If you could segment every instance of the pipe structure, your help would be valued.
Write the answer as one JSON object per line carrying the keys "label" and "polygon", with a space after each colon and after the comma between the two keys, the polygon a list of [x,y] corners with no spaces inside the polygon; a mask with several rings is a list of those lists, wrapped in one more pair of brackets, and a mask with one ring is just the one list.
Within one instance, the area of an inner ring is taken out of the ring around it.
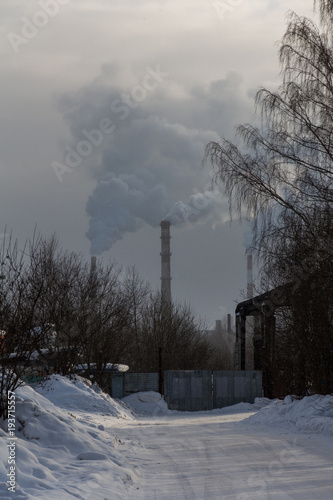
{"label": "pipe structure", "polygon": [[95,273],[96,271],[96,267],[97,261],[96,256],[92,256],[91,259],[91,273]]}
{"label": "pipe structure", "polygon": [[247,297],[248,299],[253,298],[253,291],[254,287],[253,282],[253,261],[252,256],[251,254],[247,256]]}
{"label": "pipe structure", "polygon": [[171,301],[171,270],[170,259],[171,255],[170,248],[170,225],[171,225],[170,221],[165,220],[160,223],[161,229],[161,254],[160,252],[161,260],[161,295],[163,299],[167,301]]}
{"label": "pipe structure", "polygon": [[227,333],[230,334],[231,334],[231,314],[227,314]]}
{"label": "pipe structure", "polygon": [[[245,370],[246,358],[246,317],[241,310],[236,311],[236,332],[235,355],[234,368],[237,370]],[[253,260],[251,254],[247,256],[247,298],[248,300],[253,298],[253,292],[254,288],[253,281]],[[252,336],[253,334],[253,323],[251,326],[248,321],[248,329],[252,329]]]}

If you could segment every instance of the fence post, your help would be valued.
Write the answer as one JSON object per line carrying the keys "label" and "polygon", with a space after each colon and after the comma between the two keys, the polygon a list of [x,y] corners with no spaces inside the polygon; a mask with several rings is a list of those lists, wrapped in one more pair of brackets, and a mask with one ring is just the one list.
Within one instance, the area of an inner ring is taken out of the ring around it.
{"label": "fence post", "polygon": [[164,395],[164,376],[162,358],[162,349],[160,346],[159,351],[159,393],[162,395]]}
{"label": "fence post", "polygon": [[111,387],[109,388],[111,393],[111,397],[119,399],[123,398],[124,394],[124,374],[122,373],[112,373],[111,378]]}

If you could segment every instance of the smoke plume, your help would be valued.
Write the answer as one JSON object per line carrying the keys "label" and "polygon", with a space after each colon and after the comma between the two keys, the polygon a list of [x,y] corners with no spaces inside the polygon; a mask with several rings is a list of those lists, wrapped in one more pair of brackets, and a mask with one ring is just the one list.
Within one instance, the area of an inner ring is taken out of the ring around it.
{"label": "smoke plume", "polygon": [[209,216],[214,214],[217,217],[221,217],[222,211],[225,207],[221,195],[218,191],[206,191],[202,193],[199,192],[191,195],[187,203],[181,201],[177,201],[169,212],[163,219],[170,221],[172,225],[176,225],[186,223],[195,223],[201,220],[203,221]]}
{"label": "smoke plume", "polygon": [[[66,110],[66,119],[70,126],[74,141],[73,147],[87,140],[95,141],[92,155],[84,160],[79,168],[85,168],[96,177],[96,185],[87,202],[86,211],[89,218],[89,228],[86,234],[91,243],[91,254],[99,255],[108,250],[128,233],[138,231],[144,223],[157,227],[162,219],[169,220],[173,225],[192,224],[208,220],[225,220],[228,216],[228,210],[219,192],[206,189],[211,183],[210,171],[201,169],[206,144],[213,140],[219,140],[217,133],[205,127],[213,117],[215,130],[223,131],[226,123],[230,124],[230,101],[234,99],[233,115],[237,106],[242,107],[244,100],[240,95],[239,82],[233,74],[217,82],[187,90],[187,98],[178,99],[173,88],[163,81],[152,91],[146,89],[140,96],[140,102],[131,102],[131,106],[125,106],[130,95],[137,95],[137,89],[126,97],[117,82],[113,88],[93,85],[82,90],[75,100],[64,99],[63,106]],[[102,135],[96,132],[98,124],[107,124],[111,133]]]}

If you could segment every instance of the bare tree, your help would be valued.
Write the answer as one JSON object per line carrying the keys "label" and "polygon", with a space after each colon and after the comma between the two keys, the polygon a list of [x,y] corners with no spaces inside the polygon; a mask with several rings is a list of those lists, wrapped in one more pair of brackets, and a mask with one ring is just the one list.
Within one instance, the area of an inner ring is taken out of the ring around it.
{"label": "bare tree", "polygon": [[122,362],[129,345],[131,317],[129,304],[120,279],[120,270],[114,263],[104,268],[100,263],[82,282],[80,294],[80,304],[77,321],[80,338],[82,357],[82,361],[85,366],[87,375],[95,380],[104,388],[109,385],[108,365]]}
{"label": "bare tree", "polygon": [[240,142],[239,146],[223,138],[220,143],[213,142],[207,145],[206,159],[210,161],[215,173],[215,180],[223,185],[230,201],[230,208],[247,215],[254,220],[257,238],[255,242],[257,247],[270,240],[281,227],[285,213],[292,213],[308,229],[308,236],[315,240],[311,209],[315,206],[333,202],[332,137],[333,97],[333,68],[332,49],[327,33],[331,28],[329,2],[319,2],[322,14],[322,29],[328,23],[325,34],[310,20],[292,14],[280,47],[280,59],[283,81],[277,93],[264,88],[259,91],[256,98],[256,102],[261,111],[262,121],[262,129],[249,125],[239,125],[237,132]]}
{"label": "bare tree", "polygon": [[77,361],[79,348],[77,338],[76,323],[76,311],[78,307],[78,292],[79,284],[85,269],[82,259],[78,254],[65,252],[60,248],[57,238],[54,236],[48,240],[41,239],[36,251],[30,254],[30,284],[36,289],[43,289],[44,292],[38,303],[39,318],[38,329],[51,329],[57,334],[52,342],[48,335],[43,345],[36,346],[40,358],[51,371],[56,371],[66,374],[72,373]]}
{"label": "bare tree", "polygon": [[151,288],[150,284],[142,279],[134,265],[133,267],[127,269],[127,270],[123,280],[123,288],[129,308],[129,316],[128,333],[129,343],[127,353],[127,361],[132,371],[139,370],[142,368],[143,364],[144,348],[142,340],[142,334],[143,314],[145,309],[145,305],[149,299],[151,292]]}
{"label": "bare tree", "polygon": [[[230,211],[249,217],[253,222],[253,238],[252,249],[257,251],[262,263],[262,283],[266,289],[290,281],[295,284],[290,311],[284,314],[285,345],[294,346],[289,351],[285,349],[284,361],[294,373],[295,386],[298,392],[304,392],[309,384],[314,384],[318,392],[333,391],[332,358],[330,344],[333,338],[332,311],[332,293],[333,271],[330,264],[332,257],[333,145],[333,55],[332,48],[333,9],[331,1],[318,0],[315,4],[319,8],[320,22],[318,27],[312,20],[290,13],[287,27],[279,49],[282,82],[277,92],[262,88],[257,94],[256,103],[261,113],[261,129],[248,124],[239,126],[237,130],[238,144],[222,138],[221,143],[211,142],[206,149],[206,158],[212,165],[215,181],[223,185],[230,202]],[[314,359],[321,359],[325,368],[316,371]],[[312,294],[314,285],[317,293]]]}
{"label": "bare tree", "polygon": [[[203,335],[206,329],[202,320],[195,315],[189,305],[163,300],[160,293],[156,292],[150,295],[143,305],[139,330],[137,341],[140,347],[141,357],[139,371],[146,371],[151,372],[172,369],[198,369],[207,367],[210,357],[210,349]],[[137,342],[133,347],[137,351]]]}
{"label": "bare tree", "polygon": [[85,364],[87,377],[93,375],[94,379],[104,387],[108,385],[107,377],[108,363],[118,363],[128,347],[129,325],[131,320],[130,307],[127,296],[119,277],[119,269],[113,264],[104,268],[101,264],[93,272],[79,254],[62,251],[55,236],[47,240],[35,234],[32,240],[27,241],[22,249],[9,237],[4,239],[0,252],[0,302],[1,368],[0,387],[1,395],[0,416],[5,413],[8,390],[14,391],[24,380],[54,372],[69,375],[76,371],[78,364]]}
{"label": "bare tree", "polygon": [[6,406],[8,391],[14,391],[23,382],[24,378],[34,375],[36,368],[36,349],[40,350],[45,343],[48,332],[46,327],[36,328],[37,325],[43,325],[40,304],[45,296],[46,290],[42,282],[37,286],[33,280],[30,264],[30,256],[37,253],[42,240],[36,235],[19,250],[18,241],[13,241],[11,235],[5,235],[0,251],[1,278],[0,283],[0,326],[2,341],[0,368],[1,372],[0,379],[0,394],[1,398],[0,415],[6,414]]}
{"label": "bare tree", "polygon": [[285,379],[284,387],[287,392],[292,392],[303,395],[309,390],[325,394],[332,391],[333,385],[333,351],[331,347],[333,336],[333,271],[332,260],[325,246],[333,245],[333,220],[329,210],[324,213],[316,209],[316,216],[314,220],[318,240],[317,244],[313,245],[302,225],[293,224],[288,226],[287,237],[279,241],[278,252],[265,267],[265,272],[270,276],[270,280],[282,280],[293,283],[289,306],[280,310],[277,314],[279,334],[277,338],[275,375],[281,374]]}

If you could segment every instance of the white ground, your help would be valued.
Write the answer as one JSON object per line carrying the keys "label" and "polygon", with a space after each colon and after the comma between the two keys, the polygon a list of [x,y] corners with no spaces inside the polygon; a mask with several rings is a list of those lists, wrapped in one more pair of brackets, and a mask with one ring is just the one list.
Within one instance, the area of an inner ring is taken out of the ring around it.
{"label": "white ground", "polygon": [[333,499],[333,396],[312,396],[299,401],[288,398],[282,401],[257,400],[255,406],[242,403],[233,407],[207,412],[186,413],[170,411],[157,393],[142,393],[123,399],[127,406],[106,396],[87,385],[79,378],[74,383],[62,377],[53,377],[48,383],[35,388],[25,387],[17,389],[15,443],[15,472],[17,484],[14,493],[8,491],[7,475],[9,471],[7,422],[2,422],[0,432],[0,499],[29,499],[160,500],[196,500]]}

